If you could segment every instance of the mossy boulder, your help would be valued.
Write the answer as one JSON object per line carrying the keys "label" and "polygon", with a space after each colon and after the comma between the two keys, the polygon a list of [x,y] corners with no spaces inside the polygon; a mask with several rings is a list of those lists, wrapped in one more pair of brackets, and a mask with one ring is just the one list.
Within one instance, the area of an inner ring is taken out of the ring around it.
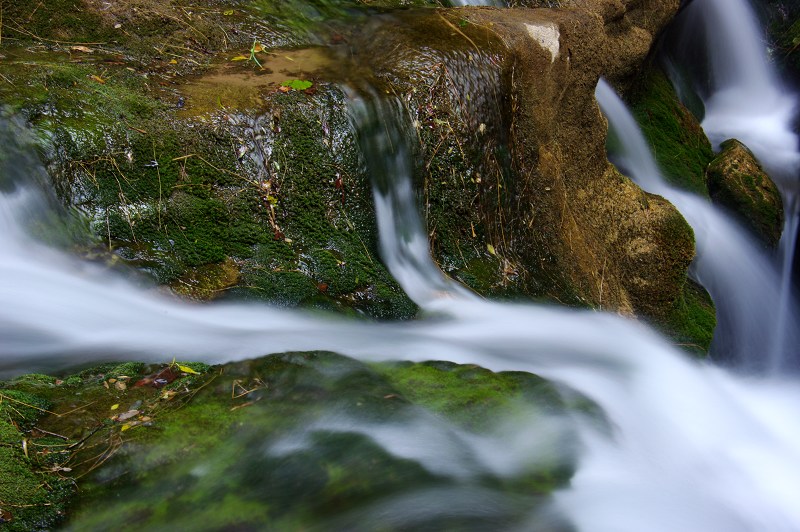
{"label": "mossy boulder", "polygon": [[[568,429],[549,433],[554,436],[535,453],[521,452],[513,469],[495,467],[492,460],[480,457],[485,445],[504,446],[508,428],[523,423],[533,428],[570,407],[556,387],[531,374],[516,372],[494,373],[473,365],[465,366],[445,362],[365,364],[328,352],[282,354],[215,367],[185,362],[148,366],[134,363],[101,365],[66,377],[45,380],[38,374],[3,384],[5,393],[36,389],[52,410],[38,419],[36,429],[23,434],[0,423],[0,433],[9,443],[0,445],[0,477],[7,468],[17,484],[15,498],[0,499],[11,504],[38,503],[37,495],[17,485],[35,478],[39,485],[78,485],[79,491],[59,491],[59,504],[42,527],[51,528],[64,518],[67,529],[107,528],[116,526],[202,528],[302,528],[320,526],[348,529],[362,525],[366,516],[407,495],[453,490],[463,493],[478,492],[489,498],[468,511],[441,507],[441,512],[414,516],[411,524],[473,529],[520,524],[554,489],[564,486],[574,471],[574,434]],[[19,442],[27,438],[31,462],[24,456]],[[419,447],[419,438],[432,439],[434,447]],[[24,514],[12,509],[15,520]]]}
{"label": "mossy boulder", "polygon": [[[420,189],[434,256],[444,271],[487,297],[542,299],[650,315],[679,297],[676,271],[631,271],[625,239],[649,239],[659,250],[673,233],[662,215],[629,216],[648,204],[628,179],[610,174],[604,155],[604,126],[592,92],[600,73],[617,80],[629,76],[646,55],[656,33],[678,6],[666,0],[643,11],[637,3],[584,2],[561,10],[412,10],[361,19],[353,28],[331,25],[312,50],[277,50],[269,46],[289,42],[263,36],[255,14],[271,9],[266,1],[180,14],[179,6],[121,3],[106,11],[89,1],[79,15],[99,17],[98,31],[127,31],[131,36],[109,40],[109,46],[71,48],[50,40],[73,35],[54,27],[37,38],[49,47],[7,48],[8,82],[0,88],[5,99],[38,131],[62,201],[78,207],[93,228],[97,240],[87,254],[115,264],[121,261],[148,273],[154,281],[190,298],[259,298],[285,305],[312,306],[393,318],[412,316],[416,309],[401,292],[378,259],[370,185],[347,116],[347,98],[334,81],[358,87],[361,78],[403,99],[417,140],[415,178]],[[204,24],[216,25],[238,37],[221,43],[210,33],[201,39]],[[192,42],[179,58],[172,51],[176,34]],[[320,3],[311,19],[328,20],[328,4]],[[685,257],[690,243],[681,238],[671,244]],[[162,53],[142,52],[163,38]],[[536,40],[555,27],[559,39]],[[23,34],[13,38],[36,43],[37,37]],[[670,268],[683,268],[677,261],[663,261]],[[22,6],[11,21],[26,15]],[[172,21],[159,31],[158,20]]]}
{"label": "mossy boulder", "polygon": [[708,187],[712,200],[733,213],[763,242],[770,247],[775,248],[780,240],[784,219],[783,205],[780,193],[775,184],[764,171],[750,150],[736,139],[730,139],[722,143],[720,152],[707,168]]}
{"label": "mossy boulder", "polygon": [[[138,268],[179,294],[194,299],[229,297],[266,299],[278,304],[312,306],[381,318],[407,318],[416,311],[377,258],[370,184],[362,168],[343,93],[334,85],[317,80],[312,91],[280,92],[280,77],[249,86],[255,106],[241,101],[235,115],[219,99],[209,105],[193,88],[204,78],[193,78],[178,95],[150,87],[147,73],[119,64],[98,64],[91,59],[69,62],[64,52],[30,51],[14,48],[6,52],[8,82],[0,90],[10,110],[24,115],[38,135],[59,196],[93,230],[94,242],[81,241],[80,253],[118,268],[121,263]],[[225,77],[212,68],[209,76],[217,86],[251,73],[253,67],[229,62],[239,69]],[[262,54],[263,65],[271,65],[268,55]]]}

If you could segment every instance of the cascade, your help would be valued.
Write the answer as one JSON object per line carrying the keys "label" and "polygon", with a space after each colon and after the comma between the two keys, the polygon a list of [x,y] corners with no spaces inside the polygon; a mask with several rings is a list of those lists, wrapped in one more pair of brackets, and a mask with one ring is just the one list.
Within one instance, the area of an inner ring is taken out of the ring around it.
{"label": "cascade", "polygon": [[[420,297],[438,317],[409,323],[375,324],[335,320],[263,306],[238,304],[193,306],[140,290],[124,280],[112,279],[67,256],[30,241],[19,227],[20,212],[41,194],[24,180],[42,169],[16,164],[1,169],[16,185],[0,194],[0,210],[5,227],[0,241],[0,292],[5,304],[0,307],[0,365],[4,371],[22,371],[42,366],[51,370],[80,362],[130,358],[156,360],[165,352],[217,362],[288,350],[327,349],[365,360],[445,358],[458,363],[475,363],[496,371],[515,369],[534,372],[586,395],[601,407],[613,428],[610,433],[584,417],[566,416],[552,420],[550,429],[524,424],[496,439],[480,440],[454,433],[420,430],[415,426],[377,427],[352,420],[325,428],[367,434],[387,450],[459,479],[460,489],[412,493],[363,510],[359,520],[389,519],[407,527],[441,515],[484,516],[505,507],[500,494],[477,489],[471,482],[482,474],[506,475],[535,454],[538,440],[566,430],[577,432],[579,444],[578,470],[569,488],[557,493],[547,508],[529,511],[520,526],[527,529],[557,526],[559,514],[583,530],[797,530],[800,517],[794,498],[800,486],[800,423],[794,415],[800,405],[800,391],[794,382],[743,381],[716,368],[689,361],[648,329],[615,316],[530,305],[499,304],[470,297]],[[403,269],[429,270],[435,266],[419,257],[419,249],[403,249],[424,235],[401,238],[390,230],[383,234],[398,240],[382,244],[416,260],[398,263],[396,276],[414,281]],[[383,157],[389,174],[402,177],[409,166],[403,155],[392,158],[383,150],[366,158]],[[361,104],[361,112],[383,124],[395,119],[387,106]],[[378,195],[405,197],[401,180],[376,185]],[[453,452],[445,465],[437,449],[455,438],[455,448],[471,448],[467,456]],[[394,138],[389,153],[402,154],[401,136]],[[448,281],[434,280],[433,288],[452,290]],[[411,233],[423,226],[412,219]],[[13,147],[12,139],[3,139],[8,150]],[[303,438],[283,445],[301,445]]]}
{"label": "cascade", "polygon": [[[677,74],[681,69],[692,71],[694,89],[703,101],[704,109],[703,128],[715,147],[727,139],[735,138],[746,144],[753,152],[778,186],[783,197],[786,220],[780,246],[780,267],[782,278],[778,297],[773,304],[776,309],[770,358],[779,362],[797,343],[783,336],[783,332],[792,327],[794,307],[792,281],[793,258],[795,253],[800,213],[797,196],[800,183],[800,146],[792,126],[797,108],[796,96],[783,87],[767,56],[764,35],[747,0],[697,0],[690,3],[675,21],[676,49],[668,53],[674,85],[680,85]],[[705,51],[706,70],[694,64],[698,49]],[[792,366],[798,361],[783,361],[777,365]]]}
{"label": "cascade", "polygon": [[[713,348],[718,357],[734,361],[746,371],[776,372],[791,364],[794,351],[791,343],[783,343],[786,349],[779,352],[775,350],[767,357],[768,348],[773,342],[775,324],[779,322],[778,309],[781,298],[781,279],[775,268],[749,235],[724,213],[705,200],[693,194],[668,185],[661,175],[646,142],[633,117],[608,83],[601,79],[596,92],[597,99],[609,121],[610,127],[621,140],[621,151],[615,156],[616,163],[626,171],[647,191],[664,196],[678,208],[693,228],[696,240],[697,254],[692,271],[693,277],[709,291],[716,304],[718,319]],[[784,323],[784,338],[797,338],[796,318]],[[793,308],[786,311],[793,318],[796,312]]]}
{"label": "cascade", "polygon": [[[431,260],[411,185],[409,156],[397,103],[352,95],[352,119],[373,178],[383,258],[408,294],[432,315],[408,323],[365,323],[252,304],[190,305],[150,291],[31,239],[26,228],[52,208],[39,183],[44,176],[16,123],[0,120],[0,251],[0,371],[8,375],[35,370],[54,371],[76,365],[109,360],[162,360],[163,354],[218,363],[285,351],[330,350],[365,361],[442,359],[494,369],[531,371],[579,393],[598,404],[609,423],[603,424],[576,414],[535,422],[511,420],[503,432],[485,437],[462,433],[430,415],[394,427],[337,417],[305,428],[363,433],[391,454],[402,457],[457,483],[457,488],[413,491],[366,507],[357,514],[358,523],[388,523],[399,528],[420,527],[444,515],[471,518],[518,511],[518,505],[496,490],[478,486],[477,479],[490,474],[502,479],[534,459],[544,439],[575,438],[575,448],[564,449],[560,459],[578,467],[570,486],[557,492],[544,507],[524,510],[515,525],[522,530],[563,529],[563,520],[586,531],[792,531],[800,529],[800,513],[795,500],[800,488],[800,387],[795,379],[768,377],[743,378],[713,366],[689,360],[648,328],[612,315],[527,304],[506,304],[482,300],[445,276]],[[751,246],[738,228],[700,199],[677,192],[664,185],[635,126],[609,86],[600,83],[597,97],[626,146],[617,162],[655,193],[671,197],[696,229],[699,255],[694,274],[709,287],[720,278],[731,323],[720,328],[736,340],[715,339],[717,350],[739,349],[739,342],[753,343],[744,354],[768,343],[771,302],[780,291],[768,260],[740,249]],[[278,454],[305,444],[302,433],[290,435],[278,446],[261,452]],[[742,262],[753,277],[743,284],[741,269],[727,280],[720,264]],[[728,295],[735,284],[752,286],[754,295]]]}

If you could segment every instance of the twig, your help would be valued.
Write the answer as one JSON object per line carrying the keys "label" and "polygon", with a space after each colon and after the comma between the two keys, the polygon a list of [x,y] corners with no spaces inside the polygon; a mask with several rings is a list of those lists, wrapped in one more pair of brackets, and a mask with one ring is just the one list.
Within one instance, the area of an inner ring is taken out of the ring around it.
{"label": "twig", "polygon": [[60,438],[66,441],[70,440],[69,439],[68,437],[55,433],[42,429],[38,427],[33,427],[33,430],[52,436]]}

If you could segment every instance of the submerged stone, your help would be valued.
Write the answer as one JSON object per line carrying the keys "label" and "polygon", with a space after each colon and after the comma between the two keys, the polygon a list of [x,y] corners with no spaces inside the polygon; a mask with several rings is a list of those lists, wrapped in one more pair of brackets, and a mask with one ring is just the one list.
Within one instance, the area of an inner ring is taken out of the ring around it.
{"label": "submerged stone", "polygon": [[732,212],[766,245],[773,248],[777,247],[783,229],[784,215],[783,205],[780,193],[776,185],[764,171],[750,150],[738,140],[730,139],[722,143],[720,152],[707,168],[708,187],[712,200]]}
{"label": "submerged stone", "polygon": [[[112,527],[289,528],[324,526],[349,529],[385,516],[387,509],[409,498],[458,496],[459,501],[471,500],[473,508],[440,504],[428,512],[408,511],[394,517],[396,527],[449,526],[467,531],[523,523],[545,495],[567,482],[574,468],[573,429],[549,425],[552,416],[562,416],[569,406],[558,389],[535,376],[520,372],[494,373],[479,367],[437,362],[368,365],[327,352],[280,354],[216,367],[180,362],[159,366],[132,364],[99,366],[37,387],[51,404],[51,413],[41,415],[36,429],[17,432],[41,458],[44,441],[57,434],[60,447],[58,467],[25,473],[77,483],[79,490],[65,513],[67,529],[108,528]],[[533,452],[521,452],[505,438],[519,422],[552,434],[553,439]],[[16,456],[0,457],[0,468],[27,468],[27,462],[21,451]],[[168,369],[179,377],[167,387],[150,378]],[[501,452],[513,467],[498,467],[494,455]],[[29,390],[31,379],[17,379],[16,385]],[[32,493],[19,492],[19,497],[37,501]],[[422,438],[432,446],[418,446]]]}

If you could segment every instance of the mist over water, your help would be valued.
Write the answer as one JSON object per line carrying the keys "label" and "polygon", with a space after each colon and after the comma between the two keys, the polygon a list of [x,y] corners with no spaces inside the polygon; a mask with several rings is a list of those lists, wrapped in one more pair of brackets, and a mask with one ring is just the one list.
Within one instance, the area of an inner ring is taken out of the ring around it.
{"label": "mist over water", "polygon": [[[383,259],[403,288],[425,311],[426,317],[403,323],[369,323],[251,304],[188,304],[135,284],[34,241],[25,229],[51,208],[40,182],[44,175],[16,123],[0,120],[0,305],[0,370],[9,374],[38,370],[49,371],[104,360],[164,361],[166,355],[218,363],[288,351],[329,350],[366,361],[435,359],[482,366],[495,371],[518,370],[536,373],[596,402],[609,422],[605,424],[579,414],[498,421],[497,431],[484,437],[461,431],[422,411],[398,424],[367,421],[336,410],[286,436],[262,453],[278,456],[310,445],[309,435],[318,430],[363,434],[394,456],[405,458],[456,482],[456,487],[413,490],[391,498],[383,497],[319,527],[345,529],[364,522],[414,528],[446,515],[475,516],[514,515],[525,502],[473,482],[487,473],[504,478],[541,457],[542,450],[568,437],[561,459],[578,467],[569,487],[557,492],[543,507],[524,509],[519,530],[563,530],[564,519],[581,530],[619,532],[695,530],[719,532],[800,530],[800,415],[800,384],[792,377],[741,377],[714,366],[690,360],[646,326],[611,315],[528,304],[506,304],[482,300],[442,274],[430,257],[410,180],[409,152],[397,103],[353,96],[352,117],[374,184]],[[741,230],[699,198],[678,193],[663,184],[635,124],[607,86],[600,84],[597,97],[626,145],[619,163],[655,193],[671,197],[696,229],[699,253],[694,275],[713,292],[718,282],[730,324],[721,323],[715,349],[735,351],[757,366],[756,353],[765,356],[776,311],[760,298],[779,298],[780,283],[774,267],[757,253],[741,252],[750,245]],[[739,269],[728,278],[721,265],[745,261],[746,283]],[[741,296],[738,284],[757,293]]]}

